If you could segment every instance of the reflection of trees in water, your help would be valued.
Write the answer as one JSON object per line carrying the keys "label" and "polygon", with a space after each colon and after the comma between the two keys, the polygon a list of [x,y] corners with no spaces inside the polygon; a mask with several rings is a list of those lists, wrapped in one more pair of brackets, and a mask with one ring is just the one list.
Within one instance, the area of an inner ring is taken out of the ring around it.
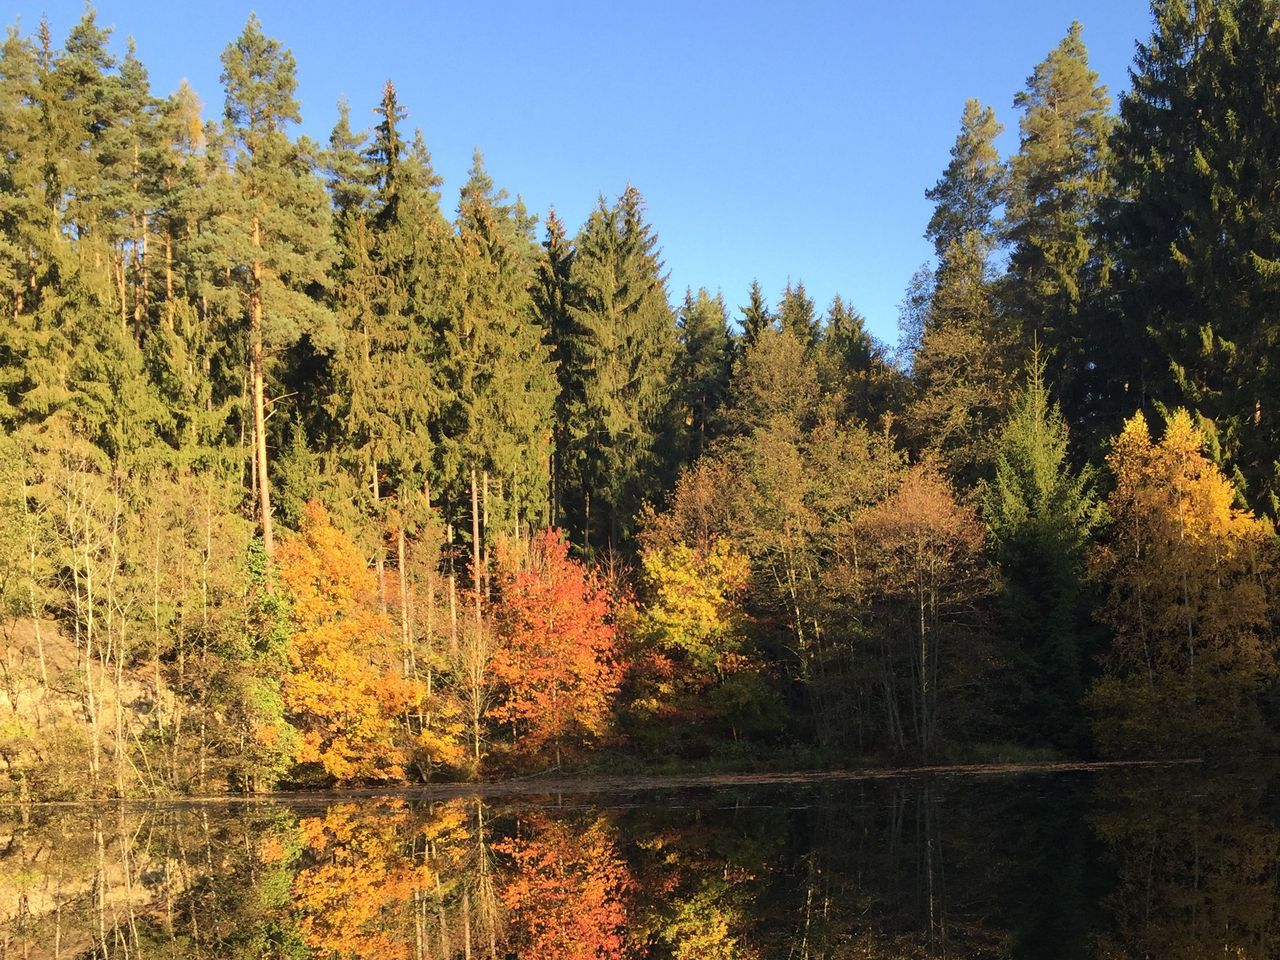
{"label": "reflection of trees in water", "polygon": [[1098,939],[1098,956],[1105,959],[1156,958],[1175,960],[1222,956],[1264,959],[1280,956],[1280,830],[1265,805],[1267,777],[1226,776],[1216,779],[1199,774],[1176,778],[1137,771],[1109,792],[1099,792],[1092,822],[1116,871],[1116,887],[1105,900],[1110,930]]}
{"label": "reflection of trees in water", "polygon": [[1107,960],[1217,956],[1280,956],[1277,892],[1280,834],[1267,811],[1263,779],[1193,780],[1153,770],[1093,778],[906,780],[815,789],[682,794],[615,809],[476,801],[361,800],[300,812],[277,806],[41,811],[0,827],[0,957],[381,960],[848,960],[931,958]]}
{"label": "reflection of trees in water", "polygon": [[765,893],[770,924],[755,935],[762,955],[801,958],[1007,957],[1006,935],[991,926],[984,895],[992,877],[974,874],[974,855],[981,851],[983,830],[974,835],[974,809],[956,808],[932,781],[922,780],[847,787],[793,816],[784,869],[766,878]]}

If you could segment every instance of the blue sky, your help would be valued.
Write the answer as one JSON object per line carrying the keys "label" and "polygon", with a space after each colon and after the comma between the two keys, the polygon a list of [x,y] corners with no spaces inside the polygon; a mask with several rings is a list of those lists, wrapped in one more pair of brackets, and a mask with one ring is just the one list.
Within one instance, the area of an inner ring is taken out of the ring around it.
{"label": "blue sky", "polygon": [[[674,2],[446,3],[231,0],[197,4],[155,0],[99,0],[98,22],[115,28],[117,49],[132,34],[158,93],[168,93],[185,77],[203,98],[207,114],[222,114],[218,56],[252,9],[297,57],[304,132],[327,140],[341,94],[349,98],[356,123],[366,123],[386,79],[394,80],[412,124],[423,128],[451,207],[477,145],[493,177],[540,213],[550,205],[575,229],[601,193],[612,199],[630,181],[644,193],[667,260],[673,302],[690,286],[722,290],[731,307],[744,303],[750,280],[758,278],[773,303],[788,279],[803,281],[821,308],[838,292],[862,311],[878,337],[896,339],[897,306],[913,272],[932,252],[921,234],[930,212],[923,194],[944,168],[966,97],[992,104],[1005,127],[1005,152],[1017,147],[1013,94],[1075,18],[1082,22],[1093,65],[1115,96],[1126,88],[1135,41],[1150,32],[1147,0],[970,0],[966,2]],[[83,10],[82,2],[18,2],[10,8],[28,34],[46,13],[59,43]]]}

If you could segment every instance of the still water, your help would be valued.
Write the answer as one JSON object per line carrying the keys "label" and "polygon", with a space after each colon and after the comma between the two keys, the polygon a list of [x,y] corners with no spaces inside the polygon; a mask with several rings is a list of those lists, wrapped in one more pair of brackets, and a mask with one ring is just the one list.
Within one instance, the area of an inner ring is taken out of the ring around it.
{"label": "still water", "polygon": [[1280,958],[1280,812],[1273,771],[1225,772],[1185,767],[1116,769],[1072,774],[936,775],[819,783],[651,789],[620,794],[581,789],[549,795],[315,797],[268,803],[36,808],[0,814],[0,958],[367,958],[371,960],[518,958],[525,960],[856,958]]}

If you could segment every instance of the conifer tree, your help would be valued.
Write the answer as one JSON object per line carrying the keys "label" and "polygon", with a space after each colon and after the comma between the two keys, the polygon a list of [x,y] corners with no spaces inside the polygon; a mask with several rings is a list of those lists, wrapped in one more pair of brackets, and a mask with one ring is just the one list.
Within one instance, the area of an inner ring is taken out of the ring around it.
{"label": "conifer tree", "polygon": [[1101,505],[1093,490],[1092,471],[1073,472],[1068,459],[1068,428],[1057,405],[1051,401],[1044,379],[1044,364],[1037,356],[1028,364],[1025,384],[1000,432],[994,464],[994,479],[983,491],[984,515],[1002,574],[1005,627],[1021,658],[1018,672],[1027,685],[1024,724],[1042,741],[1064,748],[1080,748],[1079,704],[1084,692],[1084,677],[1089,635],[1087,596],[1084,586],[1086,546],[1101,517]]}
{"label": "conifer tree", "polygon": [[[376,513],[386,485],[403,494],[429,485],[432,459],[431,420],[436,404],[432,387],[438,325],[444,308],[440,301],[447,225],[440,213],[435,174],[412,155],[399,130],[405,115],[392,84],[387,84],[376,112],[379,118],[370,143],[357,156],[330,154],[348,170],[331,188],[339,215],[341,245],[347,260],[340,297],[346,334],[331,406],[345,440],[354,448],[360,462],[357,473]],[[341,117],[333,142],[339,147],[356,140],[344,131]],[[361,205],[361,188],[368,195]]]}
{"label": "conifer tree", "polygon": [[505,191],[495,190],[478,153],[470,177],[462,189],[458,212],[457,302],[446,337],[447,353],[443,366],[448,390],[442,430],[445,482],[460,500],[479,472],[503,484],[504,498],[493,510],[496,520],[510,524],[518,513],[526,518],[544,520],[548,500],[551,424],[556,387],[550,354],[529,293],[532,276],[532,222],[519,203],[507,204]]}
{"label": "conifer tree", "polygon": [[660,493],[665,471],[660,457],[672,394],[671,372],[676,345],[674,316],[669,305],[656,234],[644,219],[643,197],[630,186],[612,208],[601,201],[577,237],[571,277],[576,295],[569,311],[578,330],[584,374],[584,433],[577,441],[582,467],[580,486],[565,499],[576,530],[585,546],[620,548],[630,534],[637,510]]}
{"label": "conifer tree", "polygon": [[1280,477],[1275,450],[1280,449],[1280,370],[1275,361],[1280,318],[1280,206],[1275,203],[1274,185],[1280,177],[1280,103],[1273,93],[1280,81],[1280,37],[1275,0],[1215,0],[1192,4],[1179,0],[1156,0],[1154,33],[1138,50],[1131,91],[1123,98],[1113,144],[1116,199],[1107,218],[1107,232],[1114,256],[1122,324],[1117,332],[1106,326],[1095,326],[1089,358],[1103,370],[1102,400],[1113,420],[1136,404],[1183,405],[1194,411],[1211,436],[1210,451],[1252,503],[1275,513],[1280,507]]}
{"label": "conifer tree", "polygon": [[1005,175],[994,141],[1001,131],[992,111],[971,99],[965,106],[958,135],[942,178],[925,194],[936,203],[925,235],[934,242],[939,264],[927,293],[920,291],[922,311],[918,346],[912,360],[912,378],[916,393],[905,414],[916,447],[940,452],[953,479],[970,483],[985,473],[991,456],[986,440],[1004,412],[1010,393],[1009,353],[1014,340],[994,299],[988,261],[996,237],[995,210],[1004,199]]}
{"label": "conifer tree", "polygon": [[738,308],[742,316],[741,325],[741,345],[739,353],[743,352],[756,342],[762,331],[774,324],[774,318],[765,299],[758,280],[753,280],[750,288],[748,303]]}
{"label": "conifer tree", "polygon": [[231,266],[244,274],[241,294],[247,323],[250,397],[259,519],[268,556],[273,548],[266,413],[267,366],[273,351],[294,344],[305,335],[320,349],[331,348],[337,331],[333,316],[316,295],[327,286],[326,271],[333,257],[328,207],[314,171],[311,144],[290,141],[286,126],[301,119],[294,95],[297,86],[295,59],[279,42],[266,37],[256,16],[251,16],[240,36],[222,54],[226,128],[234,156],[233,196],[227,219],[234,225],[225,250]]}
{"label": "conifer tree", "polygon": [[1006,173],[995,142],[1003,130],[990,107],[984,107],[975,98],[965,102],[961,120],[961,129],[950,151],[951,158],[941,178],[925,195],[936,205],[924,235],[933,242],[939,260],[945,259],[949,250],[975,232],[986,242],[991,242],[995,233],[994,213],[1004,201]]}
{"label": "conifer tree", "polygon": [[1004,331],[994,298],[981,235],[974,231],[963,242],[953,245],[934,279],[928,300],[926,321],[918,350],[914,353],[911,377],[915,393],[906,410],[906,426],[918,449],[931,449],[943,457],[953,478],[971,483],[988,471],[992,451],[987,441],[1008,408],[1011,381],[1009,359],[1013,338]]}
{"label": "conifer tree", "polygon": [[865,318],[837,294],[829,307],[824,321],[818,364],[824,394],[833,398],[843,415],[868,424],[878,422],[896,403],[901,396],[902,376],[888,360],[885,348],[866,330]]}
{"label": "conifer tree", "polygon": [[1046,350],[1047,369],[1062,401],[1073,411],[1081,406],[1089,387],[1078,378],[1088,377],[1087,328],[1093,318],[1084,312],[1096,299],[1103,272],[1096,225],[1099,204],[1107,188],[1106,142],[1111,126],[1110,99],[1089,64],[1078,21],[1028,79],[1026,90],[1015,96],[1015,106],[1021,109],[1019,152],[1012,158],[1003,237],[1012,247],[1004,287],[1006,299],[1018,317],[1024,350],[1033,340]]}
{"label": "conifer tree", "polygon": [[777,316],[778,322],[783,329],[791,331],[796,338],[807,347],[816,346],[821,334],[821,328],[812,299],[807,296],[803,283],[798,283],[793,286],[789,280],[778,305]]}
{"label": "conifer tree", "polygon": [[683,442],[681,452],[684,462],[691,462],[699,457],[715,434],[717,415],[727,395],[731,368],[731,341],[726,307],[722,296],[712,297],[704,287],[695,294],[688,290],[678,317],[679,354],[676,374],[679,382],[679,419],[683,426]]}
{"label": "conifer tree", "polygon": [[578,466],[574,458],[582,452],[575,440],[583,434],[584,392],[580,337],[570,307],[574,297],[572,282],[573,246],[567,239],[564,225],[553,208],[548,213],[542,254],[538,260],[530,293],[537,321],[543,330],[556,373],[557,389],[554,411],[553,461],[551,470],[550,519],[553,526],[562,526],[564,495]]}

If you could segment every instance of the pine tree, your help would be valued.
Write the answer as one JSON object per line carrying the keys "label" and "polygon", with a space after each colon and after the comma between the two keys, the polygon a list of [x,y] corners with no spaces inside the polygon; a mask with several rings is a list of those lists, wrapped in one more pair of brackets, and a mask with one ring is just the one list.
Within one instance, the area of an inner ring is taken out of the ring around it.
{"label": "pine tree", "polygon": [[1082,746],[1079,705],[1082,696],[1090,631],[1085,576],[1085,552],[1091,533],[1100,525],[1102,511],[1089,469],[1073,473],[1068,459],[1068,428],[1057,405],[1052,403],[1044,379],[1044,363],[1036,356],[1028,365],[1025,383],[999,435],[992,482],[983,489],[984,515],[1002,574],[1005,629],[1022,658],[1019,675],[1027,678],[1024,725],[1042,741],[1068,749]]}
{"label": "pine tree", "polygon": [[1280,340],[1280,206],[1275,203],[1274,185],[1280,177],[1280,103],[1273,93],[1280,81],[1280,37],[1275,0],[1158,0],[1153,6],[1156,30],[1138,50],[1131,91],[1123,98],[1113,143],[1115,196],[1107,221],[1123,323],[1119,337],[1100,327],[1088,358],[1104,370],[1104,402],[1112,419],[1136,404],[1187,405],[1211,432],[1211,451],[1253,505],[1280,512],[1280,478],[1275,451],[1280,448],[1280,370],[1275,361]]}
{"label": "pine tree", "polygon": [[1078,21],[1055,49],[1038,65],[1014,103],[1022,112],[1020,149],[1011,161],[1003,238],[1012,247],[1004,295],[1018,317],[1024,349],[1034,340],[1047,351],[1048,371],[1059,395],[1072,413],[1083,406],[1088,392],[1089,365],[1084,343],[1094,318],[1085,311],[1095,301],[1103,271],[1096,227],[1099,202],[1107,190],[1106,142],[1112,124],[1109,97],[1090,68]]}
{"label": "pine tree", "polygon": [[258,18],[251,15],[240,37],[224,50],[222,80],[226,89],[225,120],[230,145],[234,150],[234,206],[227,212],[234,227],[226,248],[231,261],[245,276],[241,291],[247,323],[250,385],[259,522],[268,556],[273,550],[266,411],[267,372],[272,351],[292,345],[305,335],[320,349],[331,348],[336,334],[335,319],[317,296],[327,285],[326,271],[333,257],[328,205],[314,172],[311,144],[291,142],[285,128],[301,119],[294,95],[297,83],[294,57],[277,42],[264,36]]}
{"label": "pine tree", "polygon": [[993,140],[1002,132],[991,110],[970,99],[965,106],[958,135],[942,178],[926,194],[936,205],[925,235],[934,242],[939,262],[927,292],[918,291],[921,307],[919,344],[912,359],[912,380],[917,396],[906,409],[906,424],[917,448],[940,452],[953,479],[968,484],[984,474],[991,459],[987,439],[1003,414],[1010,396],[1010,352],[1014,339],[994,299],[988,261],[996,237],[995,210],[1004,199],[1005,173]]}
{"label": "pine tree", "polygon": [[961,119],[961,130],[950,152],[951,159],[942,177],[925,195],[936,205],[924,235],[932,241],[939,260],[945,259],[950,248],[962,242],[968,234],[976,233],[989,243],[995,235],[994,213],[1004,201],[1006,174],[995,141],[1003,130],[990,107],[984,107],[974,98],[965,103]]}

